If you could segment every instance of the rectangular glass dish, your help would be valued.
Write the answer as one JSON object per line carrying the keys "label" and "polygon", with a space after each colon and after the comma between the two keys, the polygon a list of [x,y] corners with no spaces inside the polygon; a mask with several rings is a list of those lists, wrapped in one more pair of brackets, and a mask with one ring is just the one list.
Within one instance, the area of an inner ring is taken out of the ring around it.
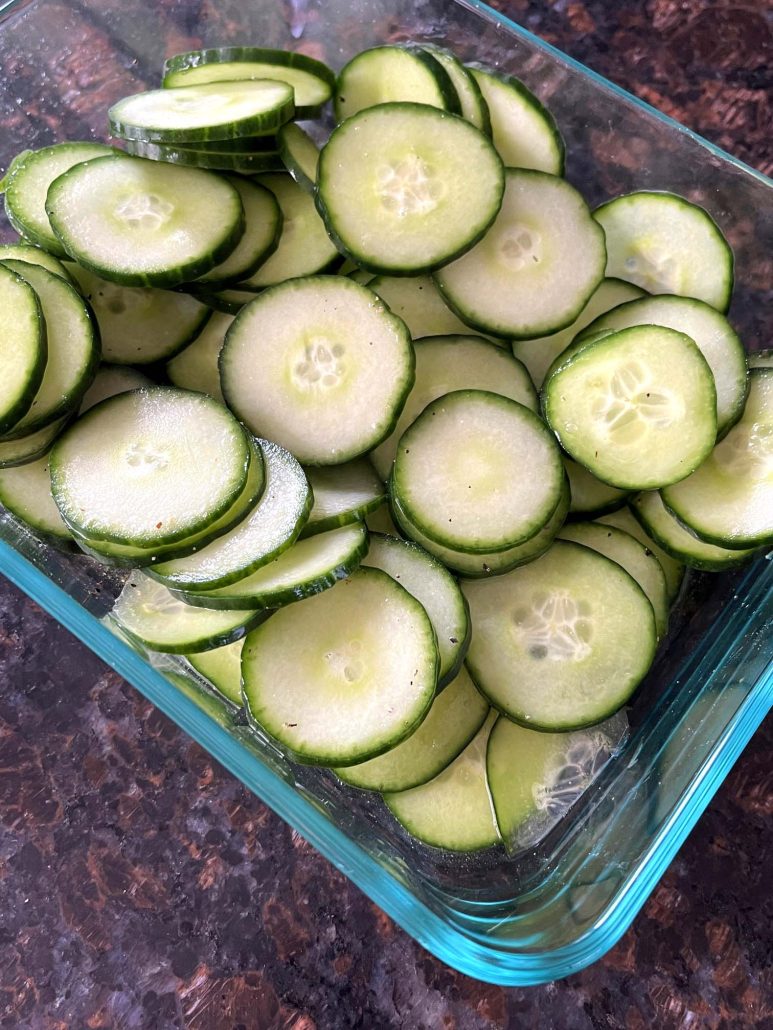
{"label": "rectangular glass dish", "polygon": [[[460,858],[417,845],[401,832],[377,798],[346,787],[324,770],[292,765],[266,740],[252,733],[178,659],[145,657],[114,636],[102,621],[123,578],[83,557],[65,554],[39,542],[9,516],[0,517],[0,570],[110,664],[311,842],[424,946],[451,966],[480,979],[504,985],[530,985],[565,976],[597,960],[624,933],[773,701],[773,565],[764,560],[745,570],[718,575],[691,574],[674,615],[672,629],[650,674],[629,708],[631,737],[581,799],[537,847],[511,857],[501,848]],[[191,47],[239,42],[300,49],[339,68],[354,53],[374,44],[412,40],[448,46],[463,59],[482,61],[516,74],[550,106],[567,141],[567,175],[592,204],[635,188],[671,189],[708,208],[725,232],[736,254],[736,291],[730,317],[750,350],[771,344],[773,330],[773,183],[542,42],[483,4],[462,0],[223,0],[215,4],[157,0],[0,0],[0,169],[18,152],[64,139],[105,138],[107,106],[127,93],[158,84],[164,56]]]}

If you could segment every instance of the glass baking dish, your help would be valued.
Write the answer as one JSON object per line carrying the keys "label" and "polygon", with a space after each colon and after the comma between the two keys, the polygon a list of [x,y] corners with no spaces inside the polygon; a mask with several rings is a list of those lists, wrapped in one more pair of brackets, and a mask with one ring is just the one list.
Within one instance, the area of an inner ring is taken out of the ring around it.
{"label": "glass baking dish", "polygon": [[[511,857],[498,848],[477,856],[453,856],[414,844],[395,826],[378,799],[345,787],[324,770],[294,766],[266,740],[252,733],[179,659],[142,655],[112,634],[103,621],[122,578],[85,559],[43,545],[8,515],[0,518],[0,569],[159,707],[311,842],[424,946],[453,967],[480,979],[504,985],[530,985],[565,976],[595,961],[623,934],[771,705],[773,682],[771,630],[773,567],[765,560],[741,572],[690,576],[673,620],[672,631],[651,673],[629,707],[630,738],[576,805],[537,847]],[[0,168],[19,150],[65,139],[105,138],[107,105],[123,95],[157,83],[164,56],[190,47],[240,42],[300,49],[339,67],[350,55],[372,44],[410,40],[447,45],[465,60],[477,59],[517,74],[552,108],[568,144],[568,175],[592,203],[637,187],[672,189],[705,206],[725,229],[737,257],[737,285],[731,317],[751,350],[773,340],[773,183],[547,45],[483,4],[465,0],[219,0],[217,4],[180,0],[13,0],[0,7]]]}

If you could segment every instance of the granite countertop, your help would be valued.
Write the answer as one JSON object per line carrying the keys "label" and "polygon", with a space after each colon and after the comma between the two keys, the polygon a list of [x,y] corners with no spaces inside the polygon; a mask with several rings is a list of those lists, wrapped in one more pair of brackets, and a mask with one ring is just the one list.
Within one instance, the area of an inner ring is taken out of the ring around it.
{"label": "granite countertop", "polygon": [[[501,989],[457,974],[427,954],[294,832],[77,641],[4,580],[0,584],[0,997],[0,1026],[41,1030],[186,1027],[190,1030],[284,1030],[558,1028],[773,1028],[773,956],[769,865],[773,849],[773,731],[770,720],[753,739],[628,933],[602,961],[560,983],[529,989]],[[547,0],[495,0],[514,19],[769,174],[773,171],[773,9],[758,0]]]}

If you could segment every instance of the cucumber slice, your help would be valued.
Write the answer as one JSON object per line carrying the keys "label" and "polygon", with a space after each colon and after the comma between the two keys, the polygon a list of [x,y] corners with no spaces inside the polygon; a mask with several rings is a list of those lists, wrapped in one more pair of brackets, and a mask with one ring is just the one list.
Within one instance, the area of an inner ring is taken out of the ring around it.
{"label": "cucumber slice", "polygon": [[305,471],[311,487],[314,503],[308,520],[301,535],[306,537],[363,519],[368,513],[382,506],[386,499],[385,487],[366,459],[359,459],[342,465],[329,467],[310,468]]}
{"label": "cucumber slice", "polygon": [[206,150],[198,149],[192,145],[184,146],[179,144],[154,142],[139,140],[127,140],[124,145],[127,154],[141,158],[215,171],[228,171],[244,174],[256,174],[261,172],[276,171],[284,167],[277,151],[244,152],[240,151]]}
{"label": "cucumber slice", "polygon": [[226,179],[211,172],[121,156],[81,163],[54,181],[48,192],[47,209],[52,226],[69,254],[82,265],[102,277],[125,285],[171,287],[202,275],[230,255],[244,232],[244,214],[238,192]]}
{"label": "cucumber slice", "polygon": [[690,338],[674,330],[651,324],[622,330],[591,341],[566,359],[560,358],[543,386],[542,399],[544,415],[563,447],[573,458],[606,483],[628,490],[652,489],[685,478],[707,458],[716,437],[716,393],[713,377],[704,357]]}
{"label": "cucumber slice", "polygon": [[466,335],[430,336],[414,342],[416,364],[414,385],[406,400],[393,432],[371,453],[371,460],[378,474],[386,481],[390,475],[400,438],[428,404],[446,394],[467,388],[488,391],[510,398],[534,411],[538,411],[538,403],[531,381],[523,366],[503,349],[478,337]]}
{"label": "cucumber slice", "polygon": [[276,136],[281,159],[288,172],[301,188],[312,194],[315,190],[319,157],[319,149],[313,139],[297,125],[293,123],[289,123],[281,128]]}
{"label": "cucumber slice", "polygon": [[397,528],[391,516],[388,504],[384,504],[374,511],[367,515],[365,522],[368,529],[371,534],[378,533],[401,538],[400,530]]}
{"label": "cucumber slice", "polygon": [[638,325],[651,324],[667,327],[687,335],[695,342],[705,358],[714,377],[717,395],[717,427],[720,438],[741,417],[748,392],[748,381],[746,357],[741,341],[725,317],[709,305],[697,300],[673,296],[655,296],[626,303],[597,317],[580,335],[578,343],[603,329],[620,330]]}
{"label": "cucumber slice", "polygon": [[443,566],[419,546],[390,536],[376,535],[370,537],[370,548],[362,563],[366,566],[381,569],[398,582],[421,603],[428,615],[436,634],[440,663],[437,684],[442,687],[453,679],[458,673],[469,645],[471,626],[466,602],[455,580]]}
{"label": "cucumber slice", "polygon": [[277,249],[282,233],[283,216],[275,196],[271,191],[258,183],[234,175],[228,179],[239,194],[245,214],[245,231],[237,246],[226,259],[198,279],[196,283],[205,284],[205,288],[218,289],[253,275],[258,269]]}
{"label": "cucumber slice", "polygon": [[262,79],[257,80],[221,81],[147,91],[123,98],[109,109],[108,116],[112,133],[125,139],[168,144],[183,144],[211,140],[222,140],[272,132],[292,118],[295,111],[292,86],[280,81]]}
{"label": "cucumber slice", "polygon": [[43,456],[37,460],[18,467],[0,469],[0,503],[9,511],[35,531],[58,542],[72,542],[72,534],[62,519],[51,493],[51,482],[49,473],[48,456]]}
{"label": "cucumber slice", "polygon": [[115,395],[133,390],[153,386],[152,381],[141,372],[130,367],[118,365],[102,364],[99,368],[94,379],[82,397],[79,414],[82,414],[102,401]]}
{"label": "cucumber slice", "polygon": [[666,506],[688,529],[707,542],[731,549],[744,549],[773,544],[773,369],[753,369],[750,374],[750,390],[743,416],[715,448],[701,467],[686,479],[661,491]]}
{"label": "cucumber slice", "polygon": [[386,103],[401,102],[412,102],[455,113],[461,112],[459,98],[446,69],[429,51],[416,46],[378,46],[359,53],[346,64],[338,76],[334,99],[334,108],[337,121],[341,122],[366,109]]}
{"label": "cucumber slice", "polygon": [[372,758],[394,747],[414,731],[427,714],[434,695],[438,661],[434,632],[422,605],[390,577],[376,569],[360,569],[322,594],[279,610],[251,635],[244,646],[242,668],[244,698],[249,716],[304,763],[348,766]]}
{"label": "cucumber slice", "polygon": [[541,171],[559,176],[564,174],[565,146],[553,116],[529,90],[515,77],[496,72],[476,64],[467,66],[477,84],[488,107],[494,144],[506,166]]}
{"label": "cucumber slice", "polygon": [[536,387],[540,390],[548,371],[555,360],[567,348],[578,333],[606,311],[643,296],[643,291],[638,287],[617,279],[603,279],[581,312],[571,325],[552,335],[530,339],[516,340],[512,342],[513,353],[526,367]]}
{"label": "cucumber slice", "polygon": [[100,346],[99,335],[82,298],[73,286],[41,266],[7,260],[4,264],[23,279],[35,291],[45,320],[47,341],[47,360],[40,385],[25,413],[6,434],[6,438],[16,439],[29,435],[76,410],[85,391],[93,380],[100,358]]}
{"label": "cucumber slice", "polygon": [[718,226],[704,209],[674,194],[642,191],[618,197],[604,204],[593,213],[606,235],[608,256],[607,275],[631,281],[653,294],[676,294],[702,300],[724,313],[729,306],[733,285],[733,253]]}
{"label": "cucumber slice", "polygon": [[504,199],[496,220],[484,239],[468,253],[434,275],[446,301],[466,323],[499,336],[530,338],[556,332],[574,322],[604,277],[605,254],[604,236],[579,193],[561,178],[534,171],[507,169]]}
{"label": "cucumber slice", "polygon": [[401,509],[398,503],[393,500],[392,509],[395,518],[405,535],[415,541],[449,568],[467,578],[475,579],[502,574],[536,559],[550,548],[558,532],[565,522],[569,507],[569,490],[565,480],[558,507],[547,524],[536,534],[524,543],[503,551],[485,554],[467,554],[437,545],[414,526]]}
{"label": "cucumber slice", "polygon": [[488,105],[484,99],[480,88],[474,76],[450,51],[432,45],[422,44],[422,49],[427,52],[439,62],[447,72],[458,98],[461,116],[490,137],[492,131]]}
{"label": "cucumber slice", "polygon": [[163,83],[166,88],[194,84],[219,82],[223,80],[266,79],[276,80],[289,84],[294,91],[296,118],[316,117],[320,109],[331,97],[335,83],[335,75],[324,63],[300,53],[265,48],[232,46],[192,51],[174,56],[165,61]]}
{"label": "cucumber slice", "polygon": [[208,651],[185,656],[191,666],[217,690],[238,708],[242,708],[241,679],[241,660],[244,638],[227,645]]}
{"label": "cucumber slice", "polygon": [[112,147],[91,142],[60,143],[35,151],[28,151],[16,159],[6,179],[5,196],[5,209],[9,222],[23,237],[59,258],[67,257],[67,253],[52,229],[46,209],[47,192],[53,181],[77,164],[99,157],[115,156],[119,153]]}
{"label": "cucumber slice", "polygon": [[486,765],[488,782],[499,830],[508,850],[512,852],[535,846],[562,819],[593,781],[610,758],[618,753],[628,733],[628,721],[624,713],[619,713],[597,726],[568,733],[545,733],[526,728],[500,716],[489,736]]}
{"label": "cucumber slice", "polygon": [[352,573],[360,564],[368,549],[368,535],[363,523],[354,523],[297,542],[271,562],[244,578],[228,586],[200,593],[173,591],[181,599],[194,606],[220,610],[233,609],[276,609],[322,592]]}
{"label": "cucumber slice", "polygon": [[469,602],[474,629],[466,664],[476,684],[493,705],[514,721],[539,729],[554,731],[578,729],[609,717],[626,703],[652,664],[658,639],[652,606],[638,584],[619,565],[589,548],[559,540],[539,559],[506,575],[484,581],[465,581],[461,586]]}
{"label": "cucumber slice", "polygon": [[610,486],[598,479],[586,469],[565,456],[564,465],[568,476],[571,498],[569,519],[574,520],[592,517],[616,510],[624,505],[629,495],[627,491]]}
{"label": "cucumber slice", "polygon": [[364,789],[382,792],[399,792],[418,786],[434,778],[450,765],[467,746],[482,726],[490,709],[488,704],[476,689],[463,664],[454,680],[434,700],[427,716],[418,728],[403,742],[381,756],[359,764],[334,770],[337,776],[347,784]]}
{"label": "cucumber slice", "polygon": [[215,312],[195,339],[190,344],[167,363],[166,372],[170,381],[178,387],[206,394],[222,403],[225,403],[221,390],[218,361],[227,331],[233,321],[233,316]]}
{"label": "cucumber slice", "polygon": [[234,139],[201,141],[193,145],[193,149],[215,153],[219,152],[248,154],[269,152],[278,153],[278,132],[277,135],[265,135],[251,136]]}
{"label": "cucumber slice", "polygon": [[625,507],[614,512],[598,517],[597,521],[602,524],[612,526],[626,532],[637,540],[655,555],[662,568],[666,578],[669,600],[673,603],[678,595],[685,573],[685,566],[660,547],[645,531],[629,509]]}
{"label": "cucumber slice", "polygon": [[47,454],[56,438],[60,435],[69,420],[69,415],[25,437],[0,442],[0,468],[9,468],[23,465]]}
{"label": "cucumber slice", "polygon": [[83,295],[90,304],[99,327],[104,361],[119,365],[145,365],[169,359],[196,338],[210,317],[211,310],[190,295],[166,290],[123,286],[100,277],[87,269],[73,264],[72,273]]}
{"label": "cucumber slice", "polygon": [[664,505],[659,492],[653,491],[639,494],[630,501],[631,510],[647,534],[671,556],[689,567],[707,571],[720,571],[746,564],[759,555],[761,549],[731,550],[701,541],[682,526]]}
{"label": "cucumber slice", "polygon": [[391,431],[414,380],[414,355],[407,329],[372,292],[344,277],[301,277],[265,291],[239,314],[228,331],[220,359],[221,386],[229,407],[255,433],[277,441],[305,464],[338,464],[371,450]]}
{"label": "cucumber slice", "polygon": [[448,394],[431,403],[400,439],[390,484],[391,492],[412,523],[431,539],[450,549],[471,553],[504,550],[529,539],[545,526],[560,502],[564,475],[560,454],[554,440],[540,419],[526,407],[489,391],[464,390]]}
{"label": "cucumber slice", "polygon": [[500,841],[486,778],[486,747],[496,714],[491,711],[480,729],[458,757],[437,776],[426,783],[406,791],[384,794],[384,801],[394,816],[410,834],[428,845],[453,851],[468,852],[493,846]]}
{"label": "cucumber slice", "polygon": [[52,492],[65,520],[83,536],[147,549],[185,539],[212,524],[229,509],[245,487],[251,455],[246,435],[229,411],[205,396],[162,386],[113,396],[88,412],[58,441],[51,455]]}
{"label": "cucumber slice", "polygon": [[173,596],[165,587],[137,571],[129,577],[111,612],[111,617],[129,638],[147,648],[165,653],[188,654],[219,648],[242,638],[265,617],[265,613],[250,611],[212,611],[188,606]]}
{"label": "cucumber slice", "polygon": [[267,441],[260,441],[265,471],[265,489],[260,501],[245,519],[230,531],[188,557],[162,563],[154,567],[152,574],[170,587],[194,592],[229,585],[270,562],[295,542],[308,516],[312,502],[310,490],[302,468],[291,454],[277,445]]}
{"label": "cucumber slice", "polygon": [[366,273],[369,278],[367,285],[382,298],[392,312],[405,322],[414,340],[427,336],[460,334],[469,336],[470,330],[448,307],[431,276],[400,277],[386,276],[373,277],[371,273]]}
{"label": "cucumber slice", "polygon": [[773,348],[770,348],[750,353],[748,356],[748,366],[750,369],[755,368],[773,368]]}
{"label": "cucumber slice", "polygon": [[658,638],[664,637],[668,629],[669,599],[665,575],[657,559],[651,551],[632,536],[615,527],[594,523],[587,522],[563,527],[557,539],[575,542],[598,552],[621,566],[639,585],[649,600],[654,612]]}
{"label": "cucumber slice", "polygon": [[320,154],[316,201],[331,236],[344,253],[362,267],[375,272],[412,275],[436,269],[469,250],[484,234],[499,212],[504,188],[503,166],[488,138],[464,120],[424,104],[396,103],[365,109],[337,127]]}
{"label": "cucumber slice", "polygon": [[247,304],[254,300],[254,290],[244,291],[231,288],[220,290],[191,289],[187,287],[189,293],[190,292],[213,310],[225,314],[236,315]]}
{"label": "cucumber slice", "polygon": [[239,290],[259,291],[268,286],[280,284],[287,279],[305,276],[329,270],[340,261],[340,255],[328,236],[323,222],[316,209],[313,198],[286,174],[263,175],[257,180],[275,196],[283,217],[282,231],[276,249],[254,274],[239,284]]}
{"label": "cucumber slice", "polygon": [[0,262],[4,262],[8,259],[16,260],[40,266],[59,276],[73,286],[74,282],[67,268],[56,256],[36,246],[18,243],[16,244],[0,245]]}
{"label": "cucumber slice", "polygon": [[48,356],[46,325],[38,297],[31,285],[8,265],[2,264],[0,268],[0,356],[2,360],[3,376],[0,388],[0,433],[8,431],[29,411],[44,377]]}

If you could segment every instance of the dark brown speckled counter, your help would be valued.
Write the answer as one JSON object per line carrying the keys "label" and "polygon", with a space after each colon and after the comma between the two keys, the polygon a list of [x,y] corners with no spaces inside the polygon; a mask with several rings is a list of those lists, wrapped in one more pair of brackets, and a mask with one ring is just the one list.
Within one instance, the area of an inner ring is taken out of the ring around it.
{"label": "dark brown speckled counter", "polygon": [[[341,1030],[345,1028],[425,1030],[544,1028],[762,1028],[773,1028],[773,954],[770,864],[773,854],[773,779],[770,722],[758,732],[629,932],[601,963],[559,984],[523,990],[493,988],[454,973],[416,945],[327,862],[73,638],[4,581],[0,598],[0,1026],[35,1030],[117,1028],[213,1030]],[[646,3],[500,0],[496,5],[527,27],[769,174],[773,171],[773,8],[764,2],[656,0]],[[24,122],[8,96],[0,101],[0,122],[23,136]],[[86,126],[92,115],[85,95],[81,113]]]}

